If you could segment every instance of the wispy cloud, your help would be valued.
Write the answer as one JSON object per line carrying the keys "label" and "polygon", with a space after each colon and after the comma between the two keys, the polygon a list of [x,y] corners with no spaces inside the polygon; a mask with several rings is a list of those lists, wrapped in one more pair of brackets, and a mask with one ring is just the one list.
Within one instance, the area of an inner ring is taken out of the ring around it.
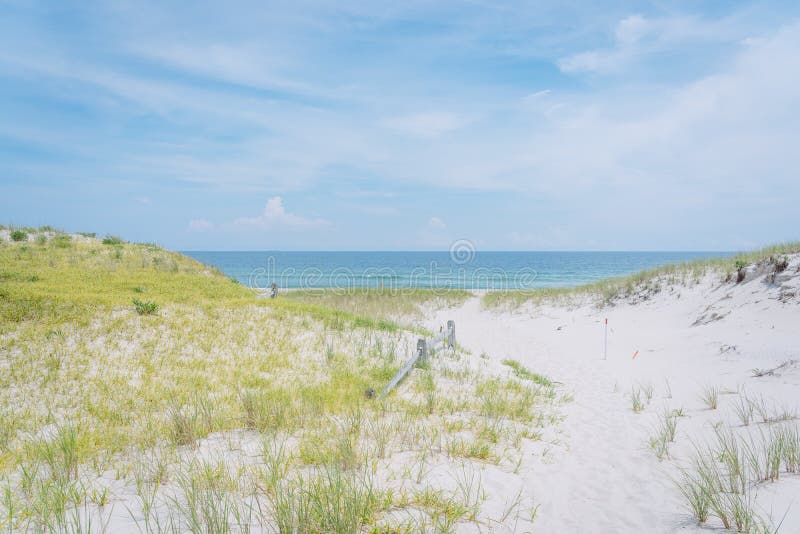
{"label": "wispy cloud", "polygon": [[433,229],[441,230],[446,228],[446,224],[445,223],[441,218],[435,216],[430,218],[428,222],[428,226]]}
{"label": "wispy cloud", "polygon": [[402,212],[397,207],[389,205],[383,204],[367,203],[369,204],[359,204],[351,207],[354,211],[365,214],[378,217],[395,216]]}
{"label": "wispy cloud", "polygon": [[470,120],[463,116],[454,113],[438,112],[430,112],[428,113],[420,113],[396,117],[388,119],[383,123],[389,128],[410,136],[425,139],[430,139],[437,138],[447,133],[458,129],[468,124]]}
{"label": "wispy cloud", "polygon": [[290,100],[311,105],[342,98],[346,95],[346,91],[302,82],[281,73],[290,68],[285,55],[277,54],[264,44],[219,42],[215,43],[197,42],[190,44],[184,42],[150,42],[146,44],[138,43],[129,46],[129,51],[137,57],[157,63],[180,72],[185,72],[211,79],[268,91],[268,98]]}
{"label": "wispy cloud", "polygon": [[206,220],[202,219],[194,219],[189,222],[188,226],[188,230],[192,232],[206,232],[214,228],[214,224]]}
{"label": "wispy cloud", "polygon": [[[264,245],[262,228],[287,230],[269,233],[269,246],[377,247],[397,241],[412,249],[420,232],[435,246],[452,230],[498,247],[552,242],[525,238],[523,230],[559,223],[564,229],[557,238],[579,247],[581,236],[613,235],[618,248],[657,238],[667,246],[679,235],[707,239],[733,226],[741,229],[729,240],[774,241],[775,228],[789,228],[800,189],[792,170],[800,166],[793,142],[800,134],[799,4],[745,1],[732,8],[653,3],[605,3],[602,9],[564,2],[506,3],[420,2],[385,4],[362,2],[281,4],[264,11],[256,2],[248,5],[248,17],[209,2],[187,11],[166,3],[114,2],[92,10],[64,8],[59,28],[43,21],[55,7],[18,5],[0,20],[0,104],[4,118],[0,127],[0,212],[23,223],[36,209],[64,219],[46,222],[69,226],[72,219],[102,228],[110,213],[120,214],[132,238],[150,232],[177,246],[191,238],[197,246],[251,247]],[[138,220],[124,210],[145,197],[155,206],[175,205],[172,222]],[[272,198],[262,212],[247,216],[245,205],[253,198]],[[666,219],[688,230],[657,236]],[[741,227],[735,214],[745,212],[753,222]],[[86,198],[103,199],[77,214]]]}
{"label": "wispy cloud", "polygon": [[617,23],[613,33],[613,46],[598,48],[569,55],[557,60],[561,70],[567,73],[594,72],[603,73],[617,72],[651,54],[690,45],[697,46],[704,43],[736,41],[747,28],[737,16],[713,20],[705,20],[693,15],[685,15],[655,18],[649,18],[640,14],[633,14],[623,18]]}

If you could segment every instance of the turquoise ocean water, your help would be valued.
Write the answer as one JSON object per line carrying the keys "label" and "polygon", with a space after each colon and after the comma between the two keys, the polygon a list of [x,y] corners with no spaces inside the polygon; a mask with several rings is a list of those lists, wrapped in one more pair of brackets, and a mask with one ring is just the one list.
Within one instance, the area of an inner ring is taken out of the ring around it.
{"label": "turquoise ocean water", "polygon": [[219,269],[228,276],[250,287],[263,288],[275,283],[282,288],[338,288],[361,287],[406,288],[521,289],[574,286],[604,278],[622,275],[670,263],[682,262],[700,258],[730,255],[724,252],[515,252],[478,251],[465,247],[443,252],[331,252],[239,251],[235,252],[187,251],[183,253],[201,262]]}

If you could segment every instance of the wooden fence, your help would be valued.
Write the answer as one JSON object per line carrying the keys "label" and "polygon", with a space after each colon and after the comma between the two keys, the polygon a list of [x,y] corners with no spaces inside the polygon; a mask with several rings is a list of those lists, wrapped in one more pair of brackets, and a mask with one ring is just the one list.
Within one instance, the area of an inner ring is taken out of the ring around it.
{"label": "wooden fence", "polygon": [[398,384],[410,371],[417,363],[422,363],[426,361],[430,352],[435,351],[441,345],[445,345],[449,347],[455,347],[456,340],[455,335],[455,324],[453,320],[447,320],[447,329],[435,337],[430,339],[419,338],[417,344],[417,348],[415,353],[393,378],[381,393],[381,397],[385,397],[391,390],[395,388]]}

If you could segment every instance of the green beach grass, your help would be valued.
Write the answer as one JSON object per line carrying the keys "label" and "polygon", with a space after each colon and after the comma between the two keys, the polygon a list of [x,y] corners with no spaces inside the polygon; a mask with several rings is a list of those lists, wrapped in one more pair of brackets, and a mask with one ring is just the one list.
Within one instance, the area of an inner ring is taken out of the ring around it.
{"label": "green beach grass", "polygon": [[[550,381],[488,375],[474,370],[461,351],[441,351],[425,368],[414,372],[386,400],[368,399],[367,389],[381,390],[413,351],[417,333],[398,322],[436,299],[459,303],[467,294],[440,296],[420,291],[398,296],[281,295],[278,299],[258,299],[253,291],[193,260],[153,245],[27,227],[24,239],[0,239],[0,531],[95,531],[109,513],[108,501],[122,499],[143,532],[227,532],[261,528],[284,531],[453,530],[460,523],[477,521],[475,494],[446,493],[425,481],[426,463],[433,455],[441,462],[471,462],[518,463],[515,451],[522,440],[538,438],[540,428],[558,422],[559,400]],[[227,444],[222,458],[208,458],[198,451],[217,442]],[[239,451],[256,443],[258,454],[242,456]],[[394,486],[379,483],[379,476],[399,481]],[[413,491],[401,481],[414,480]],[[408,459],[393,463],[396,454]]]}
{"label": "green beach grass", "polygon": [[412,323],[423,318],[425,308],[435,308],[456,307],[472,296],[471,292],[463,290],[442,290],[411,288],[384,289],[380,288],[349,288],[347,289],[308,289],[284,292],[281,296],[290,301],[337,310],[363,317],[380,317],[396,322]]}

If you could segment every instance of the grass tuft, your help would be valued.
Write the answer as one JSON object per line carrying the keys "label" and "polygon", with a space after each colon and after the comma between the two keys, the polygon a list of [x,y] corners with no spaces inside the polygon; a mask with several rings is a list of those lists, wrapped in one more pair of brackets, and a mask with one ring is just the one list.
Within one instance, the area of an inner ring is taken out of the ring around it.
{"label": "grass tuft", "polygon": [[641,388],[632,387],[631,392],[631,403],[633,412],[638,414],[644,410],[645,406],[644,402],[642,399],[642,393]]}
{"label": "grass tuft", "polygon": [[518,378],[526,380],[530,380],[537,384],[547,387],[552,387],[552,382],[546,376],[533,372],[522,365],[519,361],[510,359],[504,359],[501,363],[511,368],[515,376]]}
{"label": "grass tuft", "polygon": [[755,408],[754,403],[749,399],[743,390],[738,400],[733,407],[735,413],[743,426],[749,426],[754,414]]}
{"label": "grass tuft", "polygon": [[159,305],[152,301],[143,301],[133,297],[132,301],[135,311],[140,315],[156,315],[159,309]]}
{"label": "grass tuft", "polygon": [[700,399],[708,409],[712,410],[716,410],[718,406],[719,393],[720,393],[719,389],[715,386],[707,386],[701,394]]}

